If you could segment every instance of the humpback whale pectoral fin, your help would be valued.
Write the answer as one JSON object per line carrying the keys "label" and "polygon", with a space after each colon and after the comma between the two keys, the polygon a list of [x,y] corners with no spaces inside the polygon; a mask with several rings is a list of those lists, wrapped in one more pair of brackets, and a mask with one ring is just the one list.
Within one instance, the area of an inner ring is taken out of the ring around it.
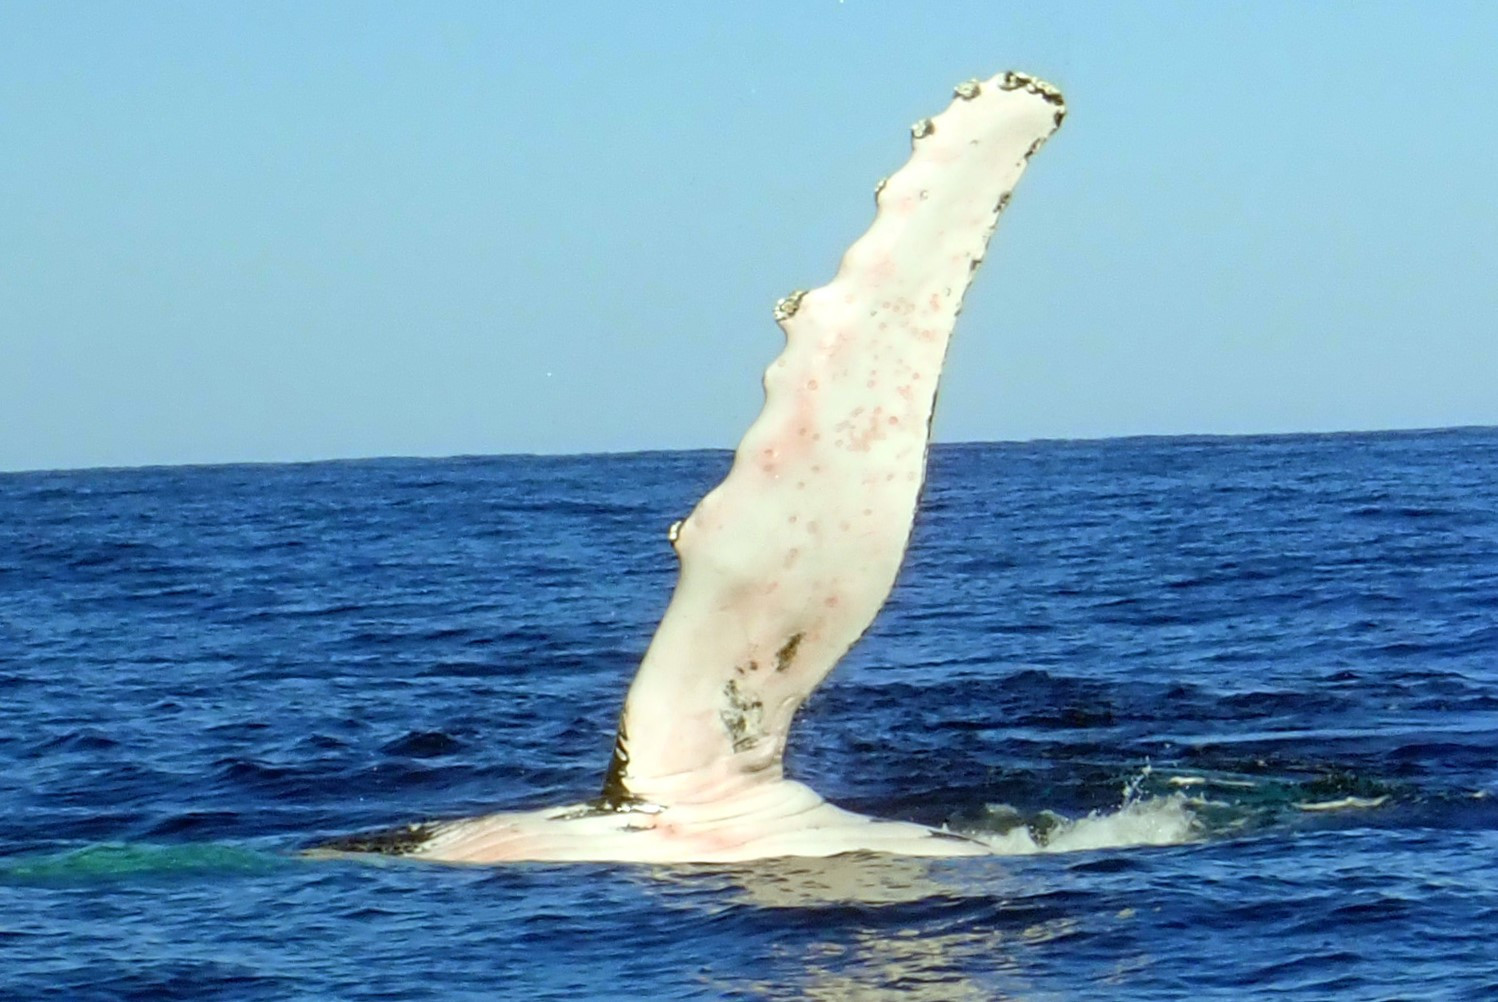
{"label": "humpback whale pectoral fin", "polygon": [[872,623],[902,564],[919,499],[940,372],[964,296],[1026,163],[1060,123],[1066,109],[1058,91],[1037,78],[1014,72],[958,85],[947,110],[913,124],[910,161],[877,186],[875,220],[844,256],[831,283],[779,299],[773,312],[786,344],[764,375],[765,405],[737,448],[728,476],[666,533],[680,564],[676,589],[628,692],[600,795],[585,804],[406,827],[333,840],[327,852],[374,852],[457,862],[516,860],[740,861],[778,856],[826,856],[863,851],[929,856],[981,854],[987,846],[952,832],[847,812],[781,775],[787,734],[798,707]]}
{"label": "humpback whale pectoral fin", "polygon": [[959,84],[946,111],[915,123],[910,161],[878,186],[873,224],[846,252],[831,283],[786,295],[775,304],[774,316],[786,345],[764,374],[765,406],[737,447],[729,474],[668,534],[681,565],[677,588],[626,697],[624,720],[604,782],[604,803],[704,801],[779,780],[786,736],[797,708],[871,623],[894,583],[917,507],[941,368],[962,301],[1011,192],[1039,144],[1054,132],[1064,107],[1057,89],[1029,75],[1013,72]]}

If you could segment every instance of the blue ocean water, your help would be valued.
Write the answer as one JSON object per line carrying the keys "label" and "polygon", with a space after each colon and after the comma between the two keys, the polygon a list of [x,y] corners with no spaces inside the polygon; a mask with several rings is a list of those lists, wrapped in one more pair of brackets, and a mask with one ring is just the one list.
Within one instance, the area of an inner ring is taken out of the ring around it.
{"label": "blue ocean water", "polygon": [[302,858],[297,851],[329,836],[438,816],[575,801],[597,791],[623,692],[675,581],[666,527],[727,471],[726,452],[408,460],[9,474],[0,487],[0,997],[90,999],[1247,999],[1478,999],[1498,994],[1498,428],[1431,432],[938,446],[911,552],[895,594],[875,628],[804,709],[788,758],[792,774],[850,808],[982,833],[1016,854],[946,862],[858,857],[731,866],[520,865],[486,868]]}

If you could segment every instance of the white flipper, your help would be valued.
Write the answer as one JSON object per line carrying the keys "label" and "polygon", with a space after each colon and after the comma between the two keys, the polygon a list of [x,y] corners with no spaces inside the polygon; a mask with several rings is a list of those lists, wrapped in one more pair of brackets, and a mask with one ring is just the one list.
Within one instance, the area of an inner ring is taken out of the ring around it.
{"label": "white flipper", "polygon": [[752,784],[778,781],[788,729],[797,708],[870,624],[892,587],[908,541],[924,474],[929,428],[942,362],[961,303],[996,224],[1029,158],[1059,125],[1065,109],[1056,89],[1018,73],[963,85],[948,110],[913,127],[913,156],[877,192],[878,213],[869,231],[848,250],[831,284],[783,299],[775,311],[788,343],[765,375],[765,406],[738,447],[730,473],[673,532],[681,569],[675,593],[628,694],[604,798],[670,804],[712,801]]}
{"label": "white flipper", "polygon": [[947,111],[913,126],[913,156],[876,193],[878,211],[870,230],[849,249],[830,285],[783,299],[775,311],[788,343],[765,375],[766,404],[738,447],[730,473],[671,534],[682,566],[674,595],[629,692],[602,797],[590,804],[449,822],[329,843],[331,851],[382,851],[449,861],[548,860],[733,861],[785,855],[822,856],[858,850],[935,856],[983,854],[983,844],[914,824],[866,818],[828,804],[806,787],[782,778],[782,756],[793,715],[807,696],[869,625],[890,591],[907,545],[924,473],[929,428],[941,366],[960,305],[1009,196],[1030,157],[1060,124],[1065,108],[1056,89],[1025,75],[1011,73],[961,86]]}

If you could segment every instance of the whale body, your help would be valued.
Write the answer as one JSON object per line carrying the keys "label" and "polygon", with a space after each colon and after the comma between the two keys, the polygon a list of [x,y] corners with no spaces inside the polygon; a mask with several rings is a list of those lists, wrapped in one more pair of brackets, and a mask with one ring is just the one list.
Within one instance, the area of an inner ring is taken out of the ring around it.
{"label": "whale body", "polygon": [[980,841],[917,824],[871,818],[836,807],[782,773],[786,737],[797,709],[871,623],[891,590],[908,543],[925,471],[930,425],[941,368],[960,307],[1005,205],[1030,158],[1060,125],[1066,108],[1056,88],[1026,74],[1012,72],[959,85],[947,110],[913,125],[910,161],[876,189],[877,212],[870,229],[847,250],[831,283],[782,298],[774,311],[787,343],[764,375],[765,403],[738,447],[729,473],[669,535],[681,566],[673,596],[628,692],[600,796],[569,806],[423,824],[328,842],[323,852],[376,852],[446,862],[557,861],[730,862],[781,856],[819,857],[858,851],[924,856],[980,855],[991,851]]}

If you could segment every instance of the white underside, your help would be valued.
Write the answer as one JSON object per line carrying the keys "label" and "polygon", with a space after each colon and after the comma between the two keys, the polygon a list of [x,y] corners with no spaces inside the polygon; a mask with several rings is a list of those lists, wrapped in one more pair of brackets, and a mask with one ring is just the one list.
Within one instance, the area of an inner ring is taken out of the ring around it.
{"label": "white underside", "polygon": [[867,852],[934,857],[986,855],[992,851],[982,843],[917,824],[871,818],[830,805],[805,785],[783,779],[707,805],[660,807],[644,804],[629,810],[601,811],[584,804],[523,812],[509,812],[446,823],[426,842],[408,854],[410,858],[459,863],[488,863],[508,861],[737,862],[775,857],[826,857],[846,853]]}
{"label": "white underside", "polygon": [[738,862],[779,857],[826,857],[859,852],[929,857],[986,855],[988,845],[924,826],[865,817],[830,805],[806,786],[781,778],[787,735],[798,707],[870,625],[889,593],[905,553],[920,493],[937,384],[963,298],[1026,163],[1061,123],[1065,108],[1056,89],[1022,73],[960,84],[948,109],[913,126],[911,160],[877,188],[875,221],[844,256],[831,283],[785,297],[775,309],[787,346],[764,374],[765,405],[737,449],[730,473],[670,533],[682,569],[672,599],[629,690],[599,804],[487,815],[343,844],[430,860],[473,863],[516,861]]}

